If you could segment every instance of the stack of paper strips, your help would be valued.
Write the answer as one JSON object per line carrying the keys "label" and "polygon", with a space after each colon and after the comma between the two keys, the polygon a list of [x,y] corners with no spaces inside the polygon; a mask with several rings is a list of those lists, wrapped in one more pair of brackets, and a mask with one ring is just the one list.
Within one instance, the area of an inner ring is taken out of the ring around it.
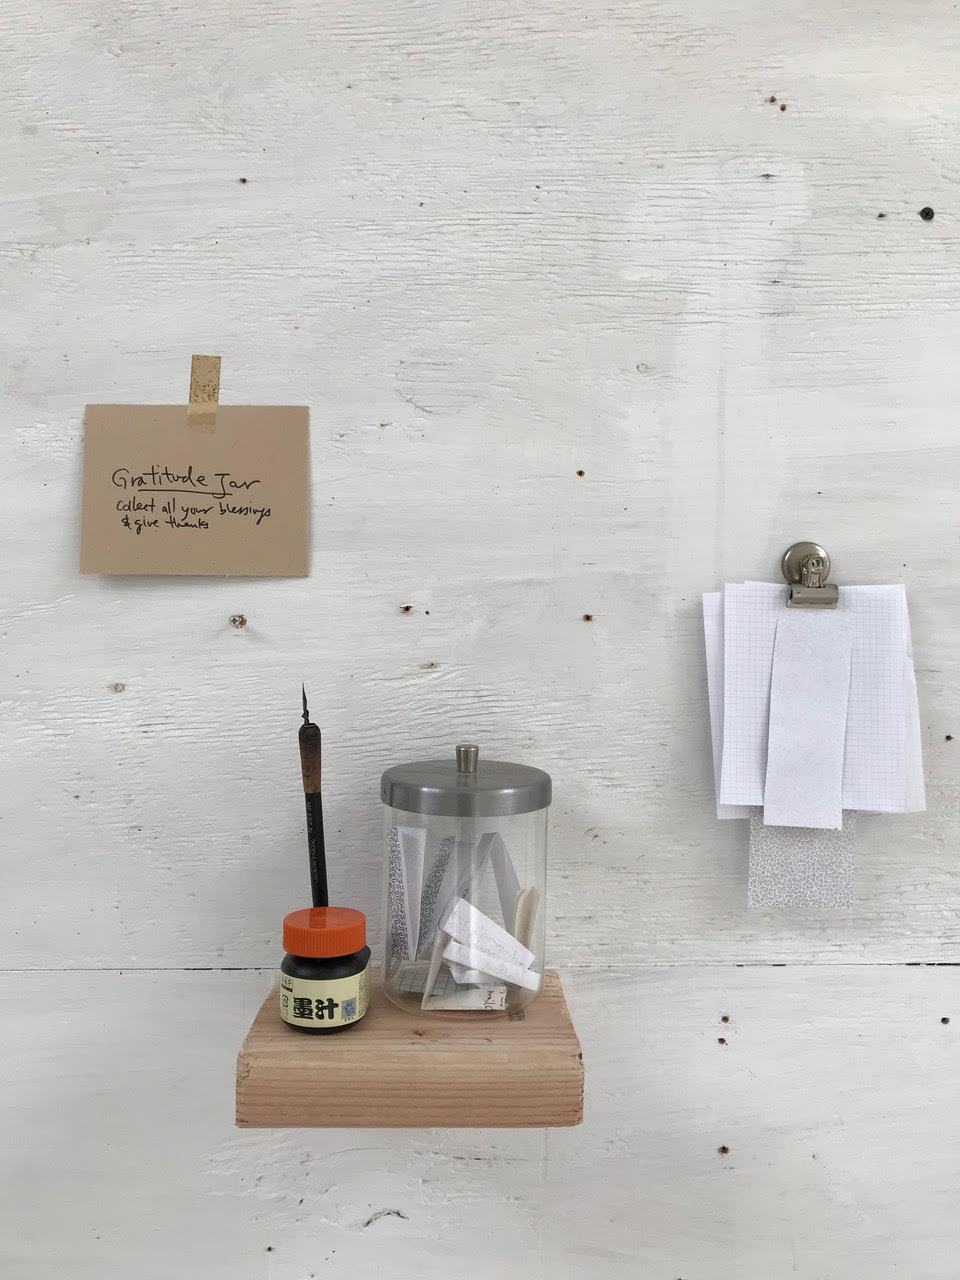
{"label": "stack of paper strips", "polygon": [[[852,895],[852,827],[846,812],[903,813],[925,808],[918,707],[906,597],[903,586],[844,586],[834,609],[787,609],[787,586],[746,581],[703,596],[708,686],[718,818],[748,817],[758,809],[751,826],[751,906],[844,906]],[[766,873],[785,853],[799,879],[788,894]],[[761,842],[758,827],[781,829]],[[823,876],[825,856],[837,874]],[[803,830],[819,829],[817,839]]]}
{"label": "stack of paper strips", "polygon": [[[435,1009],[504,1009],[510,986],[537,992],[541,976],[533,967],[536,956],[530,948],[539,901],[536,888],[521,889],[512,859],[499,833],[485,833],[475,844],[451,835],[442,838],[426,877],[426,832],[420,827],[393,827],[388,836],[388,907],[391,956],[402,963],[397,982],[403,992],[421,996],[421,1007]],[[479,895],[483,876],[492,875],[503,921],[502,925],[469,901]]]}
{"label": "stack of paper strips", "polygon": [[517,939],[461,897],[443,921],[442,930],[449,940],[441,953],[457,983],[487,984],[491,979],[499,979],[535,991],[539,988],[539,975],[529,971],[535,955]]}

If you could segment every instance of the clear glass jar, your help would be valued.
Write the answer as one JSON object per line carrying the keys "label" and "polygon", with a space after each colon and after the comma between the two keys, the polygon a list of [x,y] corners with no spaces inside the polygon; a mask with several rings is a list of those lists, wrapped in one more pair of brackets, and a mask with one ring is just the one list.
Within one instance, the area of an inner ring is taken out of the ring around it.
{"label": "clear glass jar", "polygon": [[396,1004],[412,1012],[489,1014],[513,1011],[533,1001],[541,987],[543,970],[548,806],[551,799],[551,776],[538,768],[497,761],[480,761],[477,746],[462,743],[453,758],[395,766],[383,772],[380,795],[385,807],[384,855],[385,877],[385,991]]}

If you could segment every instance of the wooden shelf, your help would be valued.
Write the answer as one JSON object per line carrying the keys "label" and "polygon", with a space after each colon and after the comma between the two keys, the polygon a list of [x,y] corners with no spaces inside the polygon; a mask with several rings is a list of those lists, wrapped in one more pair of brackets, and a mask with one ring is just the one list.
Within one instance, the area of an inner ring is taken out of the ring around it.
{"label": "wooden shelf", "polygon": [[558,974],[547,971],[541,995],[519,1015],[464,1018],[409,1014],[395,1007],[384,995],[379,973],[373,982],[369,1012],[358,1026],[332,1036],[308,1036],[280,1020],[276,985],[263,1004],[239,1050],[236,1080],[236,1124],[241,1127],[548,1127],[580,1124],[583,1111],[583,1066],[579,1043],[567,1009]]}

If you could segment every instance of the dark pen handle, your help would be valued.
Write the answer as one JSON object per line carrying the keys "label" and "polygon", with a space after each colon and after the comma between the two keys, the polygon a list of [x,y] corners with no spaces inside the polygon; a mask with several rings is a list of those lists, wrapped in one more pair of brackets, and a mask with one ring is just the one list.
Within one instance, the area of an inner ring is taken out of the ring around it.
{"label": "dark pen handle", "polygon": [[305,793],[309,867],[312,902],[314,906],[325,907],[329,905],[325,854],[324,835],[321,793]]}
{"label": "dark pen handle", "polygon": [[298,734],[303,784],[305,796],[307,824],[308,854],[312,901],[314,906],[329,906],[328,897],[321,791],[321,735],[319,727],[307,721],[300,729]]}

